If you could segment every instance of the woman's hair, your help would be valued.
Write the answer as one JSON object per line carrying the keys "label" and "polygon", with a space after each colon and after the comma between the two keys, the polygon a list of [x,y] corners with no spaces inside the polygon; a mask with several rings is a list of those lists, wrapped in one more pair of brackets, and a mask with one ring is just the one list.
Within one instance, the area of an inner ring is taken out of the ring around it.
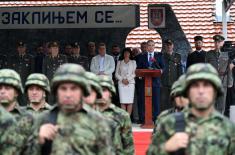
{"label": "woman's hair", "polygon": [[121,53],[120,58],[119,56],[119,60],[124,60],[124,54],[125,52],[129,52],[130,53],[130,57],[129,57],[131,61],[132,59],[132,52],[131,48],[124,48]]}

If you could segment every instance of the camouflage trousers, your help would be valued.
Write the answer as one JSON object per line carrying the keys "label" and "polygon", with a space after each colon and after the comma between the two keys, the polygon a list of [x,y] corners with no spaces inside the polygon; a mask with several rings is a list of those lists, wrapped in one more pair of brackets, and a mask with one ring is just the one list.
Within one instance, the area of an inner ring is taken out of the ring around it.
{"label": "camouflage trousers", "polygon": [[227,91],[227,87],[222,88],[224,89],[224,95],[218,98],[215,103],[215,109],[221,113],[222,114],[224,114],[226,105],[226,101]]}

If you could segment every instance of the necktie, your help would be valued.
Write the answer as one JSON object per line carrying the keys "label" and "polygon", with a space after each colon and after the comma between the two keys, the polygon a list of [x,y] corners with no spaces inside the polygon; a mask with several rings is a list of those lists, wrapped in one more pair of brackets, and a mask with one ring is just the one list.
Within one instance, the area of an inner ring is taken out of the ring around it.
{"label": "necktie", "polygon": [[216,54],[217,58],[218,59],[220,55],[220,54],[219,50]]}
{"label": "necktie", "polygon": [[152,53],[150,53],[149,56],[149,62],[151,62],[152,58]]}
{"label": "necktie", "polygon": [[151,67],[153,62],[152,61],[152,53],[150,53],[149,56],[149,66]]}

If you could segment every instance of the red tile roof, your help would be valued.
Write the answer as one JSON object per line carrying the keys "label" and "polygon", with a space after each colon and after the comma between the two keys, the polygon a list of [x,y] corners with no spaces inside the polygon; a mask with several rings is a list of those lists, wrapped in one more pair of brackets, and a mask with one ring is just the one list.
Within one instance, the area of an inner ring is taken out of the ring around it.
{"label": "red tile roof", "polygon": [[[215,22],[215,0],[159,0],[154,2],[151,0],[66,0],[36,1],[28,1],[22,1],[0,2],[0,7],[23,6],[49,6],[72,5],[117,5],[136,4],[140,5],[140,21],[141,23],[139,27],[131,31],[128,36],[126,42],[126,46],[133,47],[139,47],[141,42],[146,41],[149,39],[153,39],[158,42],[157,47],[159,50],[161,47],[161,40],[159,34],[154,30],[148,29],[147,14],[147,8],[148,4],[157,4],[166,3],[171,5],[186,36],[193,48],[193,39],[195,35],[202,35],[204,38],[204,44],[205,50],[210,50],[213,46],[213,42],[212,37],[216,34],[221,34],[222,24]],[[231,17],[232,21],[228,23],[228,40],[235,41],[235,25],[233,19],[235,19],[235,6],[233,5],[230,10]]]}

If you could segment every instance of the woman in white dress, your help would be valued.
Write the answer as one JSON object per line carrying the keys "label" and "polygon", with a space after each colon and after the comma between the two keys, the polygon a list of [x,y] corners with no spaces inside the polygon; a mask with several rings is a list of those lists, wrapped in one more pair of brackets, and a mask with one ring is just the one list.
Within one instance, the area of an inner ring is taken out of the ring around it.
{"label": "woman in white dress", "polygon": [[121,108],[125,110],[131,115],[132,111],[132,105],[134,101],[135,83],[135,76],[136,64],[135,60],[131,60],[131,49],[129,48],[125,48],[122,52],[122,54],[119,61],[118,61],[116,69],[115,76],[117,78],[118,82],[119,98],[120,98]]}

